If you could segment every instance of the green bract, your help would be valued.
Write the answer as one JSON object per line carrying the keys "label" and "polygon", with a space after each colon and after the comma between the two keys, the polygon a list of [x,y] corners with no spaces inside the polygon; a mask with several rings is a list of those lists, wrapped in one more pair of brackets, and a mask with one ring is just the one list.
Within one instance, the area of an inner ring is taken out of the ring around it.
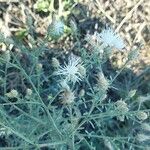
{"label": "green bract", "polygon": [[63,35],[64,31],[64,23],[60,20],[56,20],[54,21],[49,25],[48,30],[48,35],[53,39],[57,39],[61,37]]}

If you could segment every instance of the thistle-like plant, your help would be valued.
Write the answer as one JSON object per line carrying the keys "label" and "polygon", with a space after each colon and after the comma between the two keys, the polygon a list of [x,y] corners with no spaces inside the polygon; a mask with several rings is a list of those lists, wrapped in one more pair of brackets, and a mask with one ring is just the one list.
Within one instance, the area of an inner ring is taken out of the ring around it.
{"label": "thistle-like plant", "polygon": [[[80,31],[74,22],[70,22],[74,33],[69,36],[75,35],[74,42],[75,40],[74,52],[78,55],[72,54],[64,57],[65,53],[63,50],[52,49],[51,46],[54,40],[56,44],[59,43],[58,39],[64,34],[64,24],[60,18],[59,14],[59,19],[53,20],[48,29],[48,38],[51,37],[51,41],[41,41],[37,39],[37,43],[29,48],[23,42],[18,41],[14,38],[6,38],[0,34],[0,42],[6,45],[5,55],[0,55],[0,149],[19,149],[24,150],[37,149],[76,150],[92,150],[96,149],[111,150],[125,149],[134,150],[141,150],[146,149],[149,145],[150,134],[149,117],[150,108],[149,103],[150,96],[148,93],[144,96],[140,96],[143,91],[139,89],[143,83],[142,78],[145,74],[137,76],[130,70],[126,67],[127,63],[139,55],[134,50],[129,53],[127,61],[120,70],[115,70],[111,65],[110,57],[112,53],[115,47],[119,52],[124,50],[125,46],[123,39],[110,28],[104,29],[101,33],[96,32],[92,35],[86,36],[86,41],[81,38],[86,35],[81,35]],[[9,49],[13,46],[13,51]],[[59,4],[62,2],[59,0]]]}

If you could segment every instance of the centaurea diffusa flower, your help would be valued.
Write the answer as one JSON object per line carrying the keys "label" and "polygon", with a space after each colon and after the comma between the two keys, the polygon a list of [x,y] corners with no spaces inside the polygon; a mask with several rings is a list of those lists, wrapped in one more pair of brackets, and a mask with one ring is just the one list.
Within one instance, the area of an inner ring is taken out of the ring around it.
{"label": "centaurea diffusa flower", "polygon": [[66,78],[64,79],[69,82],[73,82],[73,83],[77,82],[82,79],[83,75],[82,76],[81,71],[80,69],[82,64],[80,60],[80,58],[76,57],[73,55],[72,55],[69,57],[68,64],[64,64],[66,65],[63,67],[61,65],[55,73],[56,75],[60,75]]}
{"label": "centaurea diffusa flower", "polygon": [[123,121],[124,121],[125,116],[123,115],[129,111],[129,109],[127,103],[126,103],[122,100],[118,100],[116,103],[116,110],[120,113],[122,114],[116,118],[118,118],[118,120]]}
{"label": "centaurea diffusa flower", "polygon": [[122,50],[125,46],[125,45],[122,39],[118,34],[113,31],[113,29],[109,28],[105,29],[99,34],[99,35],[101,39],[101,40],[104,44],[104,45],[117,48],[117,49]]}

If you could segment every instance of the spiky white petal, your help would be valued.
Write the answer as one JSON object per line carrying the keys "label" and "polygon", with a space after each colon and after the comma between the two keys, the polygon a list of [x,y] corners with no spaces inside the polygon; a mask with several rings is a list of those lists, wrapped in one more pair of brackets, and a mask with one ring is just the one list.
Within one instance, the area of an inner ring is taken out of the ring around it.
{"label": "spiky white petal", "polygon": [[79,81],[79,79],[80,81],[82,76],[78,68],[78,65],[82,64],[81,63],[80,58],[78,58],[73,55],[72,55],[69,57],[68,64],[66,64],[62,67],[61,65],[59,68],[56,72],[55,74],[57,75],[61,75],[65,77],[65,80],[69,81],[74,83]]}
{"label": "spiky white petal", "polygon": [[125,46],[124,42],[120,36],[113,31],[113,29],[109,28],[108,29],[104,29],[99,35],[101,39],[102,42],[107,46],[114,47],[120,50],[122,50]]}

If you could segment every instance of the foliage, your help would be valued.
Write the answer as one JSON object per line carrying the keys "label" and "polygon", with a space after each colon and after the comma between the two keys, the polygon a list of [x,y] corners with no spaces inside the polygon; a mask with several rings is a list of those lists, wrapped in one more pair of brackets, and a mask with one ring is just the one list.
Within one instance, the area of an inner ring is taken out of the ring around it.
{"label": "foliage", "polygon": [[[123,41],[119,35],[109,28],[103,29],[100,33],[96,31],[92,34],[88,34],[82,39],[82,34],[73,20],[70,25],[71,35],[74,39],[75,44],[78,51],[78,56],[72,53],[68,56],[57,55],[54,50],[46,45],[51,41],[55,41],[59,42],[63,35],[66,22],[56,22],[61,21],[61,17],[58,13],[56,18],[60,20],[53,20],[48,29],[44,39],[39,38],[35,39],[30,35],[33,39],[32,47],[28,46],[24,41],[19,40],[15,37],[4,37],[3,33],[0,36],[0,42],[4,44],[7,48],[0,57],[0,134],[0,138],[4,140],[5,146],[1,145],[1,149],[39,149],[46,148],[50,149],[67,150],[67,149],[78,150],[87,149],[85,150],[103,149],[115,150],[124,149],[144,149],[149,147],[149,114],[150,109],[148,104],[150,93],[144,96],[140,95],[141,93],[134,83],[140,81],[135,76],[131,69],[127,67],[135,57],[137,57],[138,50],[133,49],[129,54],[124,64],[120,70],[114,70],[110,64],[111,55],[115,51],[124,52],[125,50]],[[39,11],[47,9],[46,8],[38,8]],[[103,35],[107,33],[107,38]]]}

